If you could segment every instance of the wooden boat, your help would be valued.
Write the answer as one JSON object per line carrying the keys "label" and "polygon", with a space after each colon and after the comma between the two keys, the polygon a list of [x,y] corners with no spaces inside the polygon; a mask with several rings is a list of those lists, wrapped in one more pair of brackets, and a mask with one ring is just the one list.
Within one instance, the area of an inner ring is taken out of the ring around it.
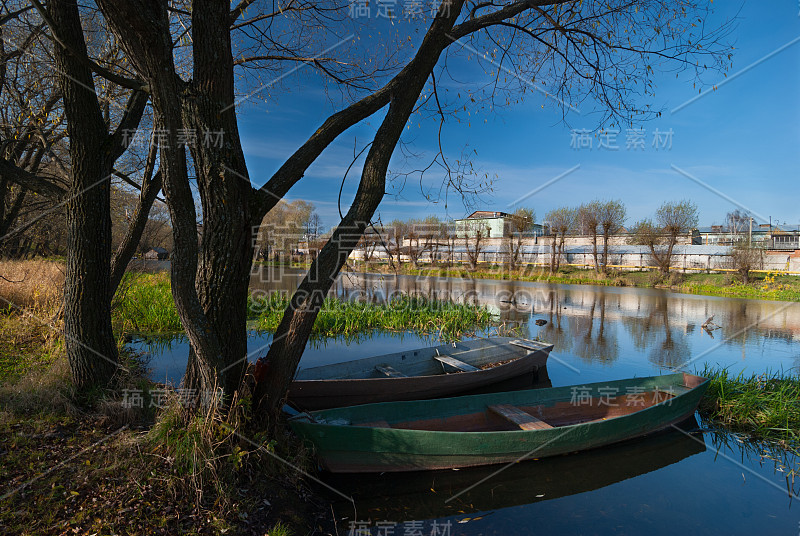
{"label": "wooden boat", "polygon": [[[498,472],[498,466],[482,466],[453,470],[363,474],[356,478],[346,474],[333,474],[326,477],[325,482],[346,495],[353,497],[360,519],[368,519],[398,522],[434,519],[503,509],[587,493],[676,464],[706,450],[703,434],[690,433],[700,426],[693,414],[689,419],[665,430],[643,437],[578,453],[522,462],[505,471]],[[334,499],[332,506],[337,518],[353,516],[353,502]],[[446,502],[443,498],[455,496],[454,500]]]}
{"label": "wooden boat", "polygon": [[324,468],[332,472],[373,472],[427,470],[515,462],[530,458],[539,458],[594,448],[645,435],[681,421],[694,413],[708,384],[707,378],[680,373],[573,386],[465,396],[434,400],[380,403],[301,414],[289,419],[290,425],[297,434],[314,445]]}
{"label": "wooden boat", "polygon": [[289,399],[292,404],[304,410],[312,410],[388,401],[429,399],[460,393],[527,374],[534,373],[545,366],[552,345],[536,341],[503,337],[478,339],[395,353],[300,370],[289,388]]}

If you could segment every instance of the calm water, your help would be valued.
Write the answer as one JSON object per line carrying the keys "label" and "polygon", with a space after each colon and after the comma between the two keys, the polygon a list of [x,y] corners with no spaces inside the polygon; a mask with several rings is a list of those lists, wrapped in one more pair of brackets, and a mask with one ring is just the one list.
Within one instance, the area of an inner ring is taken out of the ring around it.
{"label": "calm water", "polygon": [[[646,439],[584,453],[516,464],[491,477],[498,467],[404,475],[324,476],[328,483],[356,501],[337,503],[336,513],[341,522],[340,533],[361,533],[405,535],[486,534],[740,534],[744,533],[800,535],[800,506],[793,494],[800,494],[800,477],[792,480],[791,471],[800,471],[798,460],[731,435],[716,432],[695,421],[683,424],[684,433],[675,429]],[[482,280],[478,281],[347,274],[339,279],[333,292],[343,298],[382,301],[400,293],[481,304],[492,309],[507,327],[518,326],[526,338],[538,337],[555,345],[547,367],[552,386],[559,386],[701,368],[706,363],[746,372],[787,371],[800,368],[800,304],[674,294],[663,290],[596,287]],[[436,344],[420,336],[381,334],[351,341],[341,339],[310,343],[301,362],[302,368]],[[153,379],[177,382],[183,373],[188,347],[186,341],[136,341],[133,347],[149,356]],[[250,287],[259,292],[292,291],[299,280],[299,273],[263,271],[253,276]],[[264,354],[271,337],[252,333],[248,346],[254,357]],[[711,316],[720,328],[709,333],[701,327]],[[448,499],[484,479],[482,483],[452,500]]]}

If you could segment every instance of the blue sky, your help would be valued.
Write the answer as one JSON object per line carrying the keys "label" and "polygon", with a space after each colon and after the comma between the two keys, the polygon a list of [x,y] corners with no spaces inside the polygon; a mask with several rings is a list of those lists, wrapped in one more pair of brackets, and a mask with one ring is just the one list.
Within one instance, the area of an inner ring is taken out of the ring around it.
{"label": "blue sky", "polygon": [[[561,122],[561,112],[552,100],[537,92],[527,93],[522,103],[489,112],[472,110],[445,125],[447,155],[456,160],[467,147],[475,167],[494,178],[492,194],[482,196],[479,208],[511,212],[518,205],[534,208],[540,222],[548,210],[600,198],[620,198],[628,208],[628,223],[651,215],[664,200],[692,199],[699,207],[701,225],[723,222],[726,212],[744,207],[760,218],[800,225],[800,205],[797,194],[800,157],[800,25],[800,6],[797,0],[773,0],[769,2],[716,0],[714,18],[739,17],[730,39],[735,48],[727,79],[720,73],[709,73],[704,79],[718,84],[718,88],[687,104],[690,99],[698,96],[698,89],[673,73],[656,76],[655,96],[645,101],[664,111],[660,118],[634,125],[643,132],[644,148],[626,149],[629,133],[624,125],[616,137],[616,150],[598,146],[601,140],[589,133],[593,147],[575,147],[579,130],[593,131],[598,127],[596,115],[570,112],[568,126]],[[278,100],[239,108],[240,128],[251,178],[256,185],[262,183],[335,109],[315,77],[299,73]],[[379,115],[343,134],[309,170],[305,177],[290,191],[288,199],[304,199],[314,203],[326,229],[338,223],[337,197],[342,176],[353,158],[354,148],[368,142],[381,119]],[[447,204],[427,201],[414,179],[402,185],[396,180],[378,210],[383,222],[430,214],[458,218],[470,211],[453,195]],[[414,120],[405,138],[408,150],[430,159],[435,151],[437,123],[431,120]],[[343,211],[352,198],[361,168],[355,164],[344,187]],[[390,168],[400,172],[413,164],[396,150]],[[672,147],[652,147],[656,131],[662,132],[662,143]],[[438,185],[442,174],[426,176],[426,185]]]}

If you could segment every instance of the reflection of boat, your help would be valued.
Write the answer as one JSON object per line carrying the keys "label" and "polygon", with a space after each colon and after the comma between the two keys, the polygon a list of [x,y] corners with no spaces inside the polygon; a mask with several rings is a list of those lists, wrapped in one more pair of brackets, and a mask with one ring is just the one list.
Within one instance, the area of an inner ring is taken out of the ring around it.
{"label": "reflection of boat", "polygon": [[[680,430],[669,429],[650,436],[580,453],[518,463],[499,473],[496,467],[478,467],[452,471],[444,471],[363,475],[356,479],[349,476],[331,475],[326,479],[326,483],[354,498],[359,519],[377,519],[397,522],[441,518],[453,515],[498,509],[544,501],[591,491],[660,469],[702,452],[706,449],[702,434],[688,436]],[[338,518],[353,515],[353,504],[349,502],[334,503]],[[698,428],[697,419],[693,416],[677,427],[688,431]],[[458,493],[462,493],[451,501],[447,500]],[[474,485],[485,480],[485,484]]]}
{"label": "reflection of boat", "polygon": [[602,446],[647,434],[682,420],[694,413],[708,384],[707,379],[685,373],[630,379],[576,386],[465,396],[445,399],[374,404],[320,411],[296,416],[289,421],[294,431],[314,445],[324,467],[333,472],[370,472],[428,470],[512,462],[529,457],[539,458]]}
{"label": "reflection of boat", "polygon": [[500,337],[486,339],[479,339],[401,352],[300,370],[289,391],[289,400],[300,408],[309,410],[378,402],[427,399],[460,393],[535,372],[546,365],[546,361],[553,346],[542,342]]}

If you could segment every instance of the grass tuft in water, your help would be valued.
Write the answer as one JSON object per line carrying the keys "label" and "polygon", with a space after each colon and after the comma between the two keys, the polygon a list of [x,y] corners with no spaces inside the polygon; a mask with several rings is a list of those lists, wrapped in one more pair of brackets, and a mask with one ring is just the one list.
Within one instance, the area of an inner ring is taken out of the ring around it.
{"label": "grass tuft in water", "polygon": [[800,376],[792,374],[774,373],[753,374],[748,376],[743,373],[734,375],[724,368],[706,366],[699,374],[710,379],[710,384],[700,406],[701,411],[718,423],[734,431],[746,432],[757,438],[775,440],[787,448],[797,451],[800,447]]}
{"label": "grass tuft in water", "polygon": [[[487,327],[493,323],[493,315],[484,307],[441,301],[435,301],[419,297],[402,296],[387,303],[379,303],[344,301],[333,298],[326,299],[318,315],[312,332],[314,336],[323,337],[346,336],[373,330],[396,331],[411,331],[423,334],[436,334],[441,338],[447,340],[458,338],[468,330],[478,327]],[[277,294],[273,294],[263,298],[251,296],[249,304],[251,314],[257,317],[257,328],[267,331],[275,331],[288,304],[289,297]]]}
{"label": "grass tuft in water", "polygon": [[[312,333],[315,338],[355,335],[377,330],[397,332],[410,331],[421,334],[434,334],[445,340],[453,340],[465,334],[468,330],[490,326],[493,322],[493,315],[485,307],[405,296],[393,300],[389,303],[377,303],[347,301],[327,297],[316,320]],[[182,328],[172,297],[168,273],[151,274],[127,274],[115,298],[112,315],[116,332],[148,334],[180,332]],[[289,297],[283,294],[274,293],[267,295],[251,295],[248,301],[248,316],[257,329],[269,332],[275,332],[289,301]]]}

